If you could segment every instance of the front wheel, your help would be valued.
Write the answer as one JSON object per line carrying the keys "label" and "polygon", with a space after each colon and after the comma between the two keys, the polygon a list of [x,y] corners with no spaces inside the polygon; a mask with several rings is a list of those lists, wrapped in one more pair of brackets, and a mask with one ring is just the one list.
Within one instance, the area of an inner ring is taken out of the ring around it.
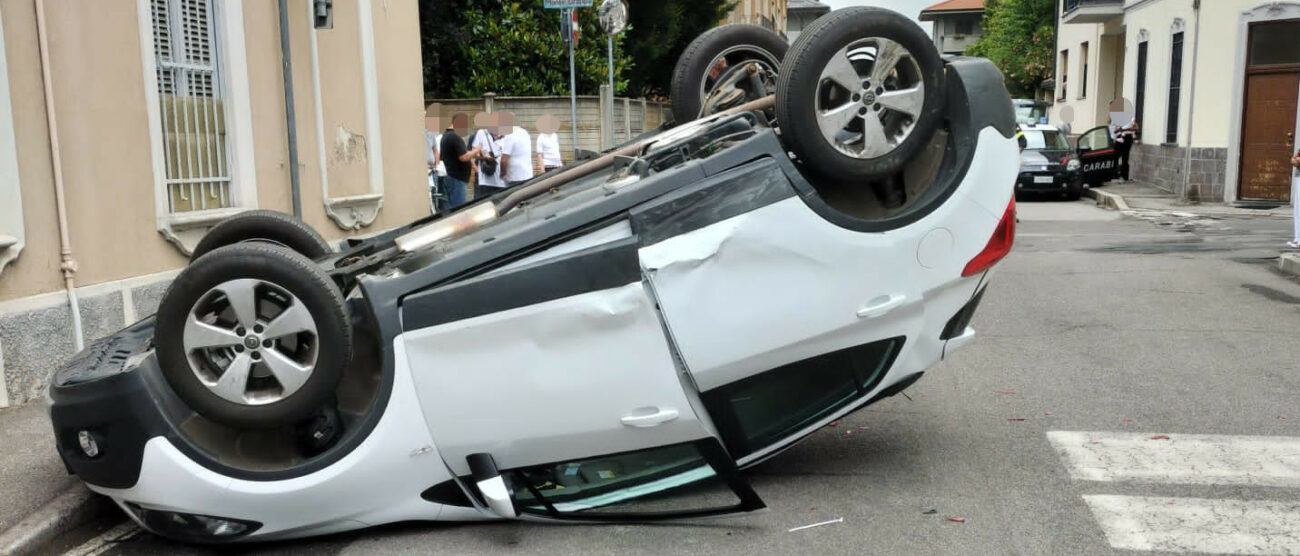
{"label": "front wheel", "polygon": [[331,253],[331,247],[318,232],[301,220],[291,215],[271,210],[251,210],[230,217],[217,224],[202,238],[193,251],[191,261],[197,260],[204,255],[224,246],[245,242],[258,242],[279,245],[301,254],[310,259],[316,259]]}
{"label": "front wheel", "polygon": [[941,122],[945,99],[943,63],[928,36],[914,22],[895,12],[876,8],[857,7],[837,10],[821,18],[801,33],[784,60],[778,75],[775,109],[784,142],[803,162],[805,168],[828,179],[851,183],[882,178],[899,172],[924,147]]}
{"label": "front wheel", "polygon": [[341,292],[319,266],[297,253],[276,245],[245,243],[219,248],[192,263],[177,276],[164,296],[158,310],[155,337],[156,353],[164,376],[177,395],[198,413],[218,423],[239,428],[273,428],[291,425],[311,416],[331,399],[351,358],[352,334]]}

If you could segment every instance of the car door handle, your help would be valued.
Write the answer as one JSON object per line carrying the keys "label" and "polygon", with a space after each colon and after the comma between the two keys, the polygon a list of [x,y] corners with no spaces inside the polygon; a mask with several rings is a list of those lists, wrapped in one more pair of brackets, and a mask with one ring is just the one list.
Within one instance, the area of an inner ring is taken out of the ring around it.
{"label": "car door handle", "polygon": [[679,415],[678,409],[668,407],[663,408],[655,407],[644,407],[634,410],[632,413],[621,418],[621,423],[626,426],[635,427],[653,427],[676,419]]}
{"label": "car door handle", "polygon": [[880,296],[871,300],[867,305],[857,311],[858,318],[876,318],[884,315],[896,308],[902,305],[906,302],[906,296],[900,294]]}

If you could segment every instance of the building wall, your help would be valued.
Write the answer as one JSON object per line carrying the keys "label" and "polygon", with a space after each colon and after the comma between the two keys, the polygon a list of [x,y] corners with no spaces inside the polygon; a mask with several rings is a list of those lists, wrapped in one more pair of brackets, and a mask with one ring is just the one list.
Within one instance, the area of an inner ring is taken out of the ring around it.
{"label": "building wall", "polygon": [[[1101,24],[1070,24],[1059,27],[1055,59],[1057,64],[1055,102],[1049,112],[1049,121],[1054,124],[1070,124],[1072,134],[1080,134],[1096,126],[1106,124],[1104,113],[1099,119],[1098,101],[1105,107],[1105,101],[1099,101],[1097,92],[1098,84],[1100,45],[1104,30]],[[1088,75],[1086,91],[1080,91],[1084,84],[1083,74],[1085,65],[1081,47],[1084,42],[1089,44],[1087,62]],[[1068,68],[1060,67],[1062,50],[1068,52]]]}
{"label": "building wall", "polygon": [[[145,80],[155,70],[142,54],[142,42],[140,8],[148,9],[148,0],[97,0],[93,2],[45,1],[53,101],[57,115],[67,216],[84,337],[88,343],[153,312],[175,273],[187,263],[187,256],[158,232],[155,165],[150,97],[157,94]],[[326,215],[312,85],[309,0],[288,0],[303,218],[330,240],[372,233],[409,222],[428,213],[419,28],[416,2],[375,0],[334,0],[334,29],[318,31],[325,165],[330,198],[369,193],[375,170],[382,170],[383,202],[373,223],[359,229],[343,229]],[[0,407],[40,397],[53,370],[74,351],[71,312],[63,288],[53,169],[33,0],[0,0],[0,8],[26,244],[18,258],[0,271]],[[255,193],[245,207],[292,211],[277,3],[241,1],[247,74],[229,72],[223,77],[247,85],[251,128],[248,138],[254,158]],[[373,28],[377,122],[368,126],[359,28],[361,6],[368,6]],[[374,169],[367,154],[377,150],[383,155]]]}
{"label": "building wall", "polygon": [[[937,16],[933,23],[933,37],[936,47],[941,53],[950,54],[960,54],[968,47],[976,42],[982,34],[980,16],[971,14],[961,14],[949,16]],[[958,22],[961,18],[970,20],[971,32],[963,34],[958,33]]]}
{"label": "building wall", "polygon": [[[188,258],[157,232],[151,143],[136,0],[101,0],[94,2],[45,1],[53,82],[71,246],[78,265],[77,284],[86,285],[176,269]],[[307,0],[289,0],[303,218],[331,240],[399,225],[423,215],[428,207],[424,175],[423,110],[418,20],[414,3],[372,1],[381,124],[379,138],[366,138],[357,37],[358,0],[336,0],[333,30],[319,31],[327,164],[332,198],[369,192],[368,162],[364,154],[343,149],[344,139],[359,135],[368,147],[381,138],[385,200],[377,218],[371,226],[354,232],[340,229],[325,215],[315,137]],[[0,0],[16,136],[27,247],[0,275],[0,302],[61,289],[60,249],[33,0]],[[258,208],[292,211],[277,10],[275,2],[243,2],[248,71],[245,79],[250,89]]]}
{"label": "building wall", "polygon": [[724,21],[724,23],[746,23],[768,27],[780,34],[785,34],[787,29],[787,0],[740,0]]}

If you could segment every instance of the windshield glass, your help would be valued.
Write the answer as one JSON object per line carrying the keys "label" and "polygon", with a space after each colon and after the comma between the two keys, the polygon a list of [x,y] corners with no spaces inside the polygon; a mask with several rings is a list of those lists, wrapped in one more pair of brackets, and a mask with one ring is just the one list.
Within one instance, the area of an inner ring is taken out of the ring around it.
{"label": "windshield glass", "polygon": [[1039,123],[1042,118],[1046,117],[1046,107],[1041,105],[1023,104],[1019,104],[1015,106],[1015,115],[1017,123]]}
{"label": "windshield glass", "polygon": [[1044,150],[1067,150],[1070,148],[1067,140],[1062,133],[1056,130],[1028,130],[1024,132],[1027,143],[1027,149]]}

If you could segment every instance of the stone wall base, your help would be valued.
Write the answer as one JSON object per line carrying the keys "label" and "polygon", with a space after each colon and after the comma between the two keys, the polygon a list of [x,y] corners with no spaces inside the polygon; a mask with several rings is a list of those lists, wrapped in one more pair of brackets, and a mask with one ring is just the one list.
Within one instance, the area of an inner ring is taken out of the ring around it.
{"label": "stone wall base", "polygon": [[[0,303],[0,398],[0,408],[44,397],[52,373],[75,352],[71,312],[65,292],[59,291]],[[87,344],[110,334],[155,312],[176,271],[76,288],[81,315],[84,339]]]}
{"label": "stone wall base", "polygon": [[[1146,182],[1170,193],[1178,193],[1182,186],[1187,148],[1179,146],[1136,144],[1131,153],[1130,178]],[[1205,148],[1193,147],[1189,185],[1189,196],[1191,200],[1203,202],[1222,202],[1224,194],[1227,156],[1227,148]]]}

